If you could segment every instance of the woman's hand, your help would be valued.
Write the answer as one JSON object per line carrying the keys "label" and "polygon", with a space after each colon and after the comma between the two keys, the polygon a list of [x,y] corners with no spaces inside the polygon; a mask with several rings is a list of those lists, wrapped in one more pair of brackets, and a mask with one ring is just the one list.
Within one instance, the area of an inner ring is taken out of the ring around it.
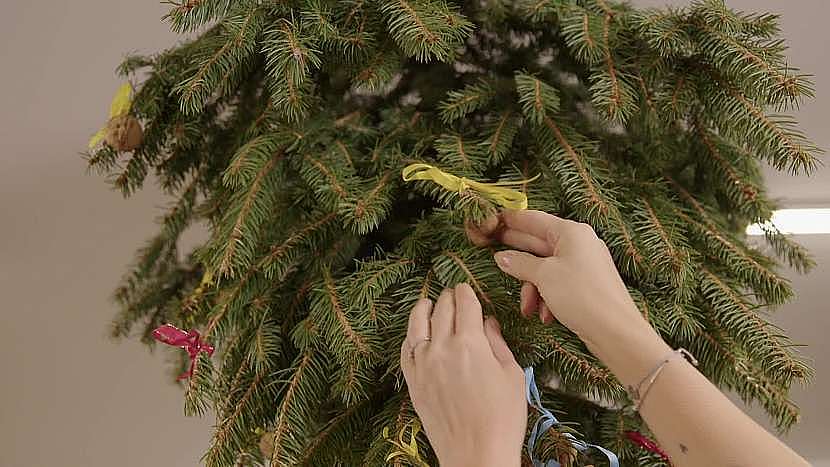
{"label": "woman's hand", "polygon": [[[635,386],[652,370],[657,362],[669,354],[670,349],[639,313],[618,273],[607,248],[589,226],[537,211],[507,211],[479,226],[468,226],[468,235],[472,241],[480,245],[498,241],[523,251],[508,250],[496,253],[495,259],[502,271],[524,282],[522,289],[521,310],[527,316],[537,312],[544,323],[556,319],[576,333],[599,359],[603,361],[625,386]],[[665,365],[640,408],[641,415],[671,458],[674,465],[683,466],[718,465],[750,465],[807,466],[806,462],[744,414],[686,360],[675,359]]]}
{"label": "woman's hand", "polygon": [[482,245],[495,240],[523,251],[508,250],[496,253],[495,260],[502,271],[524,282],[521,291],[521,310],[525,317],[537,313],[543,322],[550,323],[555,318],[582,339],[593,353],[611,368],[624,385],[634,384],[648,372],[651,365],[670,350],[642,317],[632,300],[603,241],[599,239],[589,225],[560,218],[540,211],[524,210],[520,211],[506,211],[478,226],[467,225],[468,235],[473,242]]}
{"label": "woman's hand", "polygon": [[413,404],[442,467],[480,466],[507,467],[519,466],[523,439],[526,431],[527,409],[523,389],[523,373],[503,339],[498,322],[492,316],[483,321],[481,306],[471,287],[461,283],[454,289],[444,289],[434,306],[429,299],[420,299],[411,312],[407,336],[401,348],[401,364]]}

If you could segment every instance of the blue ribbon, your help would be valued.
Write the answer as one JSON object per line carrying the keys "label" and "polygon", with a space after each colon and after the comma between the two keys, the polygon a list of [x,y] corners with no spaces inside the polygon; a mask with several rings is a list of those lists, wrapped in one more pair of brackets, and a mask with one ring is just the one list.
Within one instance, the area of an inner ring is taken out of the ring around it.
{"label": "blue ribbon", "polygon": [[[533,367],[528,367],[524,369],[525,375],[525,382],[526,396],[528,403],[538,411],[540,415],[533,427],[530,434],[527,445],[527,451],[534,467],[561,467],[561,464],[555,460],[550,460],[545,463],[535,457],[534,450],[537,441],[550,429],[561,424],[551,412],[542,405],[539,390],[535,382]],[[578,439],[573,434],[563,431],[562,435],[569,440],[573,447],[580,452],[593,448],[601,452],[608,458],[610,467],[619,467],[619,462],[617,456],[612,452],[598,445],[588,443]]]}

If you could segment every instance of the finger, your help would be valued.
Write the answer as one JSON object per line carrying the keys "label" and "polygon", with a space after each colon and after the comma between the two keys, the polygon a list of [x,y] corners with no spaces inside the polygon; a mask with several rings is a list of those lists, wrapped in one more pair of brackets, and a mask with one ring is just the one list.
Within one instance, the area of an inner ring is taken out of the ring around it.
{"label": "finger", "polygon": [[526,232],[514,229],[505,229],[499,234],[499,239],[503,244],[541,256],[553,256],[554,252],[553,246],[546,237],[540,238]]}
{"label": "finger", "polygon": [[479,335],[483,333],[483,326],[482,307],[473,289],[466,282],[455,286],[455,303],[456,307],[455,320],[455,332],[457,335],[462,334]]}
{"label": "finger", "polygon": [[545,301],[540,301],[538,311],[539,309],[539,315],[541,322],[545,324],[549,324],[553,322],[554,317],[548,306]]}
{"label": "finger", "polygon": [[484,330],[494,356],[503,366],[507,366],[509,364],[515,364],[515,359],[512,353],[503,338],[499,324],[496,318],[489,315],[484,324]]}
{"label": "finger", "polygon": [[497,231],[500,224],[500,219],[496,216],[492,216],[477,224],[469,220],[465,220],[465,231],[468,238],[472,243],[478,246],[486,246],[494,242],[493,234]]}
{"label": "finger", "polygon": [[520,311],[523,316],[528,317],[538,309],[540,299],[538,290],[534,284],[529,282],[523,282],[520,294]]}
{"label": "finger", "polygon": [[549,259],[541,258],[528,253],[511,250],[497,252],[494,256],[498,267],[504,272],[520,280],[531,282],[538,285],[543,278],[542,264]]}
{"label": "finger", "polygon": [[410,313],[407,334],[401,346],[401,368],[407,381],[410,381],[414,374],[413,370],[414,362],[412,355],[413,344],[425,338],[430,336],[430,317],[432,310],[432,301],[426,298],[422,298],[416,302]]}
{"label": "finger", "polygon": [[410,313],[406,340],[410,345],[424,338],[430,337],[430,317],[433,307],[432,301],[427,298],[422,298],[417,301]]}
{"label": "finger", "polygon": [[541,211],[533,210],[504,210],[501,215],[502,222],[510,229],[521,231],[534,236],[540,239],[544,239],[548,238],[548,232],[552,230],[560,232],[565,228],[570,221]]}
{"label": "finger", "polygon": [[408,339],[404,339],[401,346],[400,363],[401,370],[408,385],[412,385],[415,373],[414,370],[414,360],[411,354],[411,348],[409,344]]}
{"label": "finger", "polygon": [[433,311],[431,321],[432,340],[435,342],[440,342],[449,338],[453,333],[455,314],[455,305],[454,290],[451,288],[445,288],[442,292],[436,302]]}

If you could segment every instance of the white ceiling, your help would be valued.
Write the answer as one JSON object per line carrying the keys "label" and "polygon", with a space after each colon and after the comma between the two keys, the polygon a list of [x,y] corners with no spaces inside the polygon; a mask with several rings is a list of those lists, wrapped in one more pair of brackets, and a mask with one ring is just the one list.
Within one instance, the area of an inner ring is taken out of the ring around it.
{"label": "white ceiling", "polygon": [[[157,2],[97,0],[33,2],[25,0],[4,0],[0,9],[0,283],[0,421],[0,465],[28,467],[62,465],[108,466],[195,465],[210,436],[210,421],[183,418],[179,390],[170,384],[161,353],[150,355],[136,342],[114,344],[105,339],[107,323],[115,308],[105,297],[115,286],[135,247],[153,232],[152,220],[165,200],[152,187],[126,202],[109,190],[97,176],[86,176],[79,155],[88,138],[104,121],[111,95],[119,84],[112,71],[126,51],[158,51],[176,39],[159,20],[167,8]],[[804,351],[815,359],[819,373],[812,388],[794,393],[804,409],[804,420],[787,441],[817,464],[830,459],[825,427],[830,405],[822,396],[830,393],[830,347],[824,333],[830,328],[830,314],[826,313],[830,236],[813,236],[803,240],[815,252],[821,266],[810,276],[793,278],[800,298],[775,317],[798,341],[811,345]],[[825,127],[830,121],[830,77],[826,20],[830,15],[830,2],[815,0],[792,2],[737,0],[730,3],[741,9],[784,11],[783,27],[792,47],[792,63],[816,75],[818,98],[804,105],[799,114],[804,129],[823,147],[830,147]],[[829,206],[825,188],[829,175],[826,170],[807,180],[774,175],[769,178],[770,191],[790,205]]]}

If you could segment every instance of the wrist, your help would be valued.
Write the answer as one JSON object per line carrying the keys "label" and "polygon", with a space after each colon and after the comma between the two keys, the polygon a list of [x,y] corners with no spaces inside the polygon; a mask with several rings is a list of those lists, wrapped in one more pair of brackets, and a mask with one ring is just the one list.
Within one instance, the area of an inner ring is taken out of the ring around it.
{"label": "wrist", "polygon": [[672,350],[653,328],[640,315],[632,301],[626,311],[636,313],[632,318],[630,313],[620,313],[625,319],[618,324],[607,329],[603,334],[601,342],[595,342],[596,355],[608,368],[625,387],[632,386],[640,382],[659,360]]}
{"label": "wrist", "polygon": [[441,463],[439,467],[521,467],[521,458],[500,460],[491,458],[486,458],[482,459],[477,457],[475,459],[471,458],[464,461],[449,463]]}
{"label": "wrist", "polygon": [[495,452],[490,452],[478,451],[470,454],[462,458],[452,459],[445,462],[440,462],[440,467],[521,467],[521,452],[510,453],[499,450]]}

